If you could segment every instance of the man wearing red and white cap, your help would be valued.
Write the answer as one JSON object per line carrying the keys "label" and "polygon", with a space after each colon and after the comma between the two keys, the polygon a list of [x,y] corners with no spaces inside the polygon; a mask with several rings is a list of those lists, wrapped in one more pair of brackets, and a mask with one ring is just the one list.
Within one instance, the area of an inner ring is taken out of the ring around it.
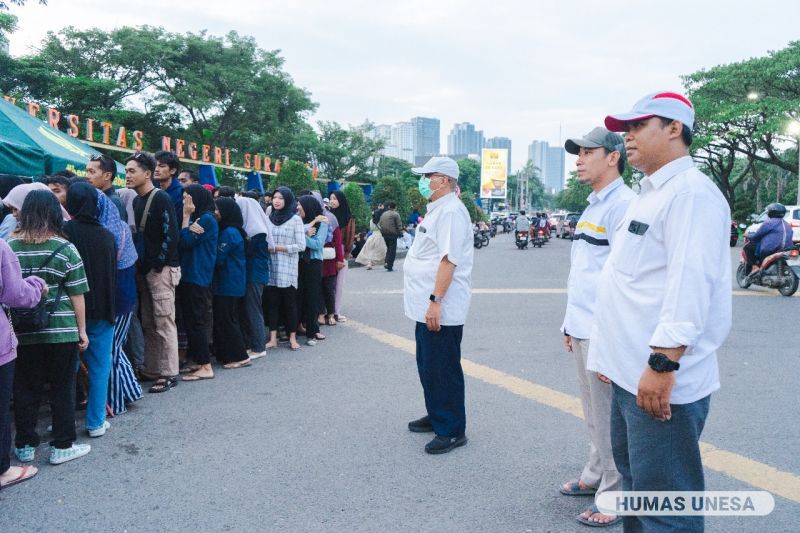
{"label": "man wearing red and white cap", "polygon": [[[728,204],[714,183],[695,167],[689,153],[695,114],[691,102],[679,93],[663,92],[650,94],[636,103],[631,112],[608,116],[604,123],[610,131],[625,131],[625,147],[630,164],[644,173],[640,194],[631,203],[615,235],[615,244],[600,276],[587,368],[612,380],[611,435],[614,460],[623,478],[623,491],[704,491],[704,479],[698,442],[707,416],[711,393],[719,388],[717,352],[730,331],[732,298],[730,257],[728,248],[730,213]],[[703,516],[624,516],[625,531],[660,530],[703,531]]]}

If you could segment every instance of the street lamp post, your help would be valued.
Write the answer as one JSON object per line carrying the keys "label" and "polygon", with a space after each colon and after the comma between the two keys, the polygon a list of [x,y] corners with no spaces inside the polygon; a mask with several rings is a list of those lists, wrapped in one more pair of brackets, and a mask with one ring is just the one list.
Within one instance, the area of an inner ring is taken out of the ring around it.
{"label": "street lamp post", "polygon": [[789,123],[788,132],[796,138],[798,145],[798,188],[796,202],[798,202],[794,205],[800,205],[800,124],[797,120],[793,120],[793,121]]}

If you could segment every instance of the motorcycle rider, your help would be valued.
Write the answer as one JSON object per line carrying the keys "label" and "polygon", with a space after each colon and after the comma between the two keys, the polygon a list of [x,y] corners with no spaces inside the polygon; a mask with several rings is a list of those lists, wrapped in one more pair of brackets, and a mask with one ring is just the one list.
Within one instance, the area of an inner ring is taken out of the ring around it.
{"label": "motorcycle rider", "polygon": [[528,232],[530,228],[531,223],[527,216],[525,211],[521,210],[518,215],[515,222],[516,226],[516,232]]}
{"label": "motorcycle rider", "polygon": [[787,212],[786,207],[780,203],[773,203],[767,206],[767,213],[768,219],[754,232],[745,235],[749,242],[744,245],[743,249],[747,258],[746,273],[750,274],[754,268],[766,257],[774,253],[792,248],[793,244],[792,237],[792,227],[784,218]]}

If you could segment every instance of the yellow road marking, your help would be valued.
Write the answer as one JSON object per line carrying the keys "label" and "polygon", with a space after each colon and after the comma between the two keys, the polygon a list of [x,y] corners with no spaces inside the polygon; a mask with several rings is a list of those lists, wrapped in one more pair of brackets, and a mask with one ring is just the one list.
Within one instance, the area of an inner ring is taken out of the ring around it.
{"label": "yellow road marking", "polygon": [[[476,288],[472,290],[472,294],[491,295],[501,295],[506,294],[510,295],[553,294],[567,294],[567,288]],[[778,292],[769,290],[737,290],[732,293],[736,296],[761,297],[776,297],[781,296]],[[403,294],[403,290],[378,290],[374,291],[357,291],[352,294],[392,295],[398,295]],[[793,296],[800,297],[800,291]]]}
{"label": "yellow road marking", "polygon": [[[742,455],[722,449],[701,441],[700,445],[704,466],[761,489],[766,490],[790,500],[800,503],[800,476],[793,473],[780,470]],[[514,376],[481,364],[462,358],[462,366],[465,374],[508,391],[518,396],[529,399],[582,419],[583,413],[579,398]],[[407,338],[352,320],[343,324],[382,343],[412,355],[416,354],[415,342]]]}

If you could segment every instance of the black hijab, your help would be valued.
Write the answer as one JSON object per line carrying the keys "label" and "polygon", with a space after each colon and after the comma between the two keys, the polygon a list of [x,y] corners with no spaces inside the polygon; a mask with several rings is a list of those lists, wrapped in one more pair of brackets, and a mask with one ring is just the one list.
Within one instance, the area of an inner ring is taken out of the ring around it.
{"label": "black hijab", "polygon": [[298,200],[303,209],[304,215],[302,218],[304,224],[311,224],[317,216],[322,215],[322,209],[318,200],[310,195],[300,196]]}
{"label": "black hijab", "polygon": [[220,234],[229,227],[237,229],[246,243],[247,236],[243,228],[243,217],[241,211],[234,198],[226,197],[219,197],[216,202],[216,207],[220,214],[219,227]]}
{"label": "black hijab", "polygon": [[191,197],[195,208],[194,212],[190,218],[193,221],[197,219],[204,213],[208,212],[213,214],[215,210],[215,206],[212,194],[206,188],[199,184],[192,184],[184,189],[184,192]]}
{"label": "black hijab", "polygon": [[113,324],[115,316],[116,275],[117,271],[116,244],[113,234],[99,223],[98,216],[98,190],[88,183],[78,182],[70,186],[67,193],[66,209],[73,218],[67,222],[64,228],[66,236],[75,246],[82,259],[90,291],[85,295],[86,319],[105,320]]}
{"label": "black hijab", "polygon": [[97,189],[93,186],[85,182],[78,182],[71,185],[67,192],[66,205],[66,209],[72,218],[88,224],[92,224],[101,225],[98,219],[97,200],[98,196]]}
{"label": "black hijab", "polygon": [[344,232],[344,229],[347,225],[352,217],[345,194],[341,190],[338,190],[331,192],[336,198],[340,206],[336,209],[330,208],[330,210],[335,216],[339,224],[339,226]]}
{"label": "black hijab", "polygon": [[275,208],[274,203],[272,205],[272,210],[270,214],[270,221],[275,225],[280,226],[292,218],[296,213],[296,201],[293,194],[289,188],[285,187],[279,187],[275,192],[279,193],[283,196],[284,202],[284,208],[279,210]]}

